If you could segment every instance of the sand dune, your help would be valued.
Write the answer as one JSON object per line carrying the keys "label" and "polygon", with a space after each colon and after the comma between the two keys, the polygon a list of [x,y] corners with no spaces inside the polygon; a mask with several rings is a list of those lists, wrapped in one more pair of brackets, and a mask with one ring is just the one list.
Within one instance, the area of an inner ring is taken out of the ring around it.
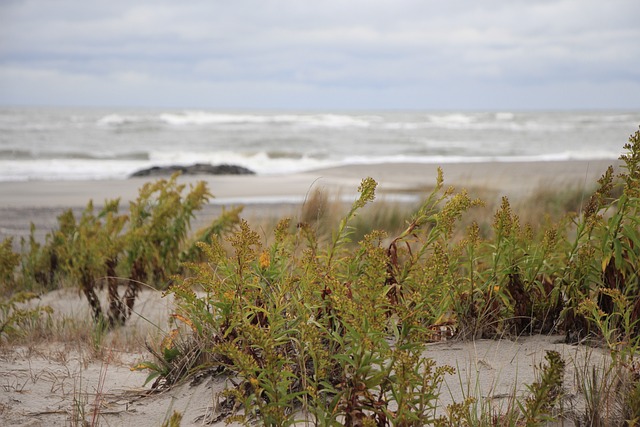
{"label": "sand dune", "polygon": [[[119,426],[160,426],[175,410],[183,414],[182,426],[201,426],[219,416],[215,404],[221,392],[230,384],[224,375],[206,377],[200,381],[187,381],[161,393],[154,393],[149,386],[143,387],[147,372],[129,370],[135,363],[152,359],[142,346],[145,335],[157,335],[157,328],[166,329],[168,316],[172,309],[172,301],[162,296],[162,292],[145,290],[136,305],[136,314],[125,328],[111,334],[135,334],[140,339],[140,352],[113,351],[107,342],[96,351],[52,342],[35,343],[29,347],[5,348],[0,351],[0,424],[16,426],[40,426],[73,425],[81,417],[91,422],[94,414],[100,425]],[[441,390],[440,407],[444,410],[452,401],[461,402],[470,394],[505,406],[515,390],[517,396],[526,395],[526,385],[533,383],[547,350],[558,351],[568,364],[564,379],[567,396],[577,395],[575,370],[587,365],[604,366],[609,356],[603,350],[560,343],[563,337],[551,335],[497,340],[451,341],[429,344],[423,356],[434,359],[438,366],[447,365],[456,368],[456,375],[448,375]],[[54,306],[56,316],[85,322],[89,317],[89,306],[77,291],[61,290],[45,295],[39,303]],[[224,421],[207,424],[224,426]]]}

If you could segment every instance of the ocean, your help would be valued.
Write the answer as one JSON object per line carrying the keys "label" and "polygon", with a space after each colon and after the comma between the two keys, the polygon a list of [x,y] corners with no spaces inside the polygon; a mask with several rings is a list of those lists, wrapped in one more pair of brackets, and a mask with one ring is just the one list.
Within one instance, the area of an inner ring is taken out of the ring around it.
{"label": "ocean", "polygon": [[623,151],[623,146],[640,125],[640,112],[605,111],[601,112],[375,112],[246,112],[156,109],[6,108],[0,108],[0,181],[124,179],[137,170],[153,166],[201,163],[241,165],[261,174],[282,174],[342,165],[393,162],[439,163],[493,161],[558,161],[576,159],[616,159]]}

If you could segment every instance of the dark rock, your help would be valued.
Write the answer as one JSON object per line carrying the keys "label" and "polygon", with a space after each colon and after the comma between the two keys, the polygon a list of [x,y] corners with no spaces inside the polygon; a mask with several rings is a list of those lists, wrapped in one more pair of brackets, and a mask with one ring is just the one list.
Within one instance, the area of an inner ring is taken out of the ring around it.
{"label": "dark rock", "polygon": [[239,175],[256,174],[251,170],[240,166],[227,164],[215,165],[198,163],[190,166],[174,165],[161,167],[157,166],[137,171],[130,175],[130,177],[160,177],[169,176],[176,172],[181,172],[182,175]]}

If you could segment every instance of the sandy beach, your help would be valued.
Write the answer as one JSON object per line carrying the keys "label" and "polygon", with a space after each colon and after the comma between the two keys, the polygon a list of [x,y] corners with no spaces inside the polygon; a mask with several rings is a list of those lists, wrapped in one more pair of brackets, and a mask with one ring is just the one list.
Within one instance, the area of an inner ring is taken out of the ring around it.
{"label": "sandy beach", "polygon": [[[160,393],[153,392],[149,386],[143,386],[147,373],[143,371],[131,371],[130,366],[153,358],[143,349],[145,336],[158,336],[157,326],[167,331],[167,321],[172,309],[172,297],[163,297],[160,291],[144,290],[137,304],[136,314],[126,326],[111,333],[97,352],[77,345],[45,342],[23,347],[0,348],[0,425],[32,427],[41,426],[83,425],[77,420],[84,418],[94,425],[123,426],[160,426],[175,410],[183,414],[182,426],[226,425],[224,421],[210,422],[217,417],[216,403],[230,380],[224,376],[207,376],[200,381],[190,379]],[[547,350],[557,351],[567,363],[564,379],[565,393],[571,405],[566,411],[578,410],[584,403],[579,398],[576,371],[585,373],[585,366],[605,367],[609,357],[603,349],[564,344],[562,335],[538,335],[496,340],[452,341],[428,344],[423,356],[433,359],[438,366],[448,365],[456,369],[456,374],[446,376],[440,392],[439,406],[441,415],[448,404],[461,401],[470,396],[478,397],[499,407],[507,408],[514,391],[518,397],[526,396],[528,385],[536,381]],[[90,316],[88,304],[78,292],[67,289],[50,293],[42,297],[40,304],[50,305],[59,317],[87,322]],[[125,339],[140,343],[140,351],[113,350],[109,343]],[[295,425],[310,425],[302,422]]]}
{"label": "sandy beach", "polygon": [[[384,164],[350,165],[301,173],[281,175],[271,175],[207,176],[182,178],[184,182],[202,180],[207,182],[216,199],[215,204],[234,203],[258,204],[274,200],[303,198],[311,188],[318,187],[354,193],[361,180],[369,175],[378,181],[380,190],[384,192],[401,192],[416,191],[434,185],[438,165],[413,163],[386,163]],[[563,186],[572,185],[591,186],[608,166],[617,162],[609,160],[592,160],[590,161],[453,163],[440,165],[444,172],[445,184],[468,187],[481,187],[499,191],[510,197],[517,197],[541,186]],[[0,182],[0,198],[3,208],[36,207],[83,207],[90,198],[98,204],[102,200],[120,197],[125,201],[134,199],[138,189],[149,178],[132,178],[125,180]]]}
{"label": "sandy beach", "polygon": [[[245,205],[245,217],[257,217],[290,215],[315,188],[348,198],[355,194],[362,179],[369,176],[378,181],[378,199],[414,195],[416,200],[435,184],[438,164],[389,163],[387,164],[346,166],[293,174],[279,175],[208,176],[180,178],[186,183],[204,180],[214,197],[201,214],[206,218],[215,217],[224,206]],[[121,205],[125,206],[136,197],[139,187],[150,179],[133,178],[125,180],[0,182],[0,240],[13,235],[17,239],[28,236],[31,222],[41,234],[55,226],[55,218],[66,208],[81,210],[90,199],[99,206],[107,199],[121,198]],[[456,163],[442,165],[446,185],[466,188],[471,192],[482,189],[483,194],[505,195],[514,200],[525,197],[538,189],[592,188],[608,166],[617,162],[608,160],[591,161]]]}
{"label": "sandy beach", "polygon": [[[31,347],[4,348],[0,353],[0,424],[27,426],[69,425],[81,409],[90,420],[92,411],[99,414],[99,423],[114,426],[159,426],[175,410],[184,413],[183,426],[203,425],[214,417],[216,398],[225,386],[225,378],[209,378],[198,384],[184,383],[162,394],[151,394],[143,385],[146,373],[129,371],[132,364],[150,358],[144,349],[145,336],[157,334],[156,326],[149,328],[149,319],[163,330],[172,308],[171,301],[156,291],[145,291],[138,307],[137,319],[115,334],[121,334],[140,343],[138,351],[111,354],[107,343],[99,356],[88,354],[86,349],[70,348],[64,343],[36,343]],[[246,216],[272,216],[295,211],[311,190],[319,188],[348,197],[354,195],[362,178],[370,176],[379,182],[379,198],[421,194],[435,184],[437,166],[428,164],[379,164],[333,168],[289,175],[194,177],[182,181],[206,180],[215,198],[203,214],[213,216],[224,206],[244,204]],[[568,394],[575,393],[574,369],[587,363],[602,364],[607,357],[604,351],[560,344],[560,336],[535,336],[492,341],[447,342],[429,345],[426,355],[440,364],[449,364],[457,369],[458,375],[448,377],[442,391],[442,407],[453,401],[462,401],[470,390],[489,400],[503,399],[515,390],[520,394],[526,391],[525,385],[533,382],[546,350],[554,349],[572,362],[565,375]],[[18,238],[28,236],[31,221],[44,234],[54,226],[56,217],[66,208],[82,209],[90,198],[99,206],[102,200],[121,197],[124,205],[135,198],[145,179],[131,179],[119,181],[0,182],[0,239],[11,236]],[[481,190],[486,194],[506,195],[515,199],[526,196],[537,189],[592,188],[598,178],[612,162],[605,160],[537,163],[479,163],[443,165],[445,184]],[[38,303],[52,305],[58,319],[71,318],[81,322],[89,322],[89,306],[77,291],[68,289],[45,294]],[[119,335],[107,338],[116,341]]]}

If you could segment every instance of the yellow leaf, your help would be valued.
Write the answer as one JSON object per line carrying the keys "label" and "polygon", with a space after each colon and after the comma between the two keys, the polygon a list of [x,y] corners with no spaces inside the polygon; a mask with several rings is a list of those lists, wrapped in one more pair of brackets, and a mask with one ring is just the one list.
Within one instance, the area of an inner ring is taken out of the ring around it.
{"label": "yellow leaf", "polygon": [[171,330],[169,334],[163,339],[162,344],[162,348],[169,349],[173,348],[173,344],[175,337],[178,335],[179,331],[176,327],[176,329]]}
{"label": "yellow leaf", "polygon": [[173,318],[181,321],[187,325],[195,332],[197,332],[197,330],[191,320],[181,315],[176,313],[171,315]]}

